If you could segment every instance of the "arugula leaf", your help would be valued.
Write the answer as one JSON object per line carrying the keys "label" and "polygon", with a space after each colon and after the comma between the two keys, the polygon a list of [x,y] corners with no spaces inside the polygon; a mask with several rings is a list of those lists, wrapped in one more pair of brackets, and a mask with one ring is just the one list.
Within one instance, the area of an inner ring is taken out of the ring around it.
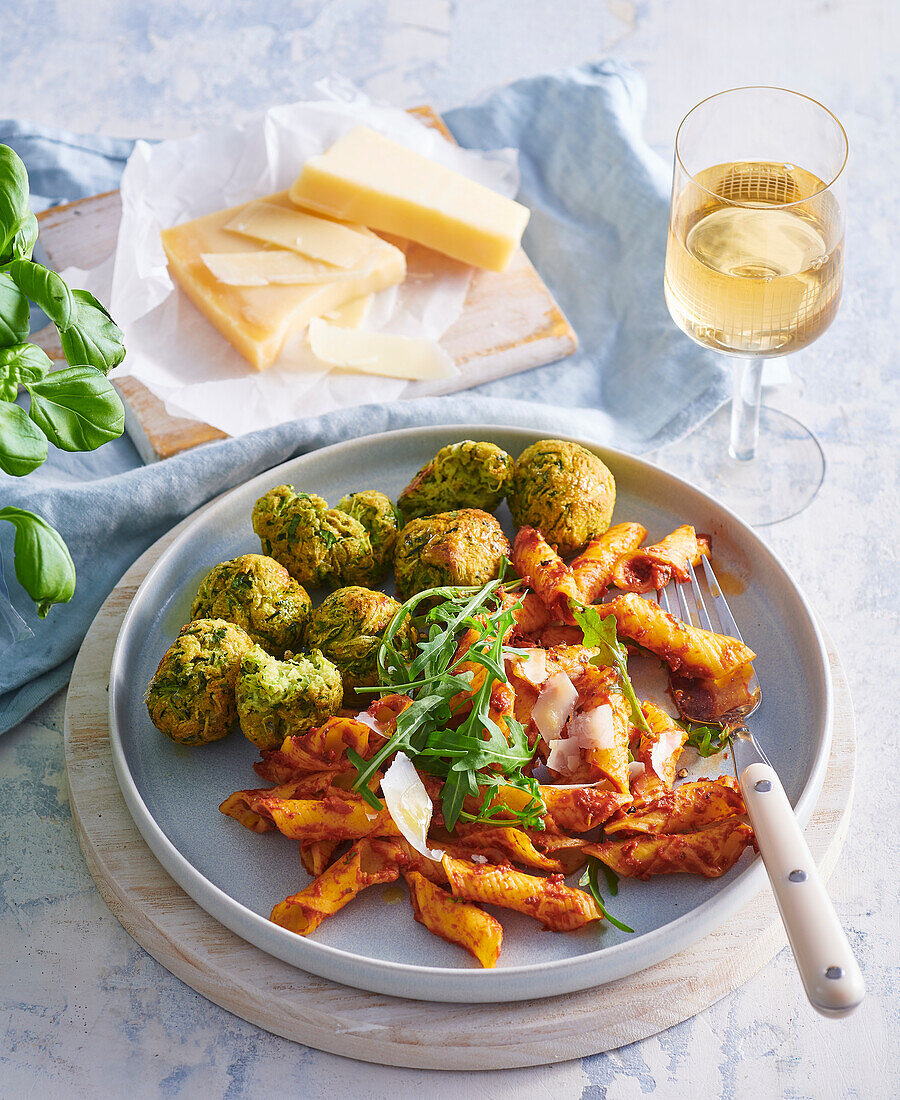
{"label": "arugula leaf", "polygon": [[679,722],[680,727],[688,731],[686,744],[694,748],[702,757],[707,758],[721,752],[731,743],[732,737],[731,733],[723,727],[716,725],[694,724],[686,722]]}
{"label": "arugula leaf", "polygon": [[[598,858],[589,855],[587,868],[579,881],[579,886],[587,887],[601,912],[608,922],[626,933],[634,934],[634,929],[612,916],[607,909],[599,890],[598,875],[599,868],[603,867],[604,871],[608,870]],[[616,894],[618,890],[617,880],[615,889],[610,888],[612,893]]]}
{"label": "arugula leaf", "polygon": [[592,664],[617,668],[621,690],[629,703],[633,724],[647,734],[651,733],[634,691],[627,670],[627,651],[624,645],[619,641],[616,630],[616,622],[613,615],[601,616],[594,607],[577,604],[570,599],[570,605],[574,618],[583,632],[585,646],[600,649],[602,653],[591,659]]}

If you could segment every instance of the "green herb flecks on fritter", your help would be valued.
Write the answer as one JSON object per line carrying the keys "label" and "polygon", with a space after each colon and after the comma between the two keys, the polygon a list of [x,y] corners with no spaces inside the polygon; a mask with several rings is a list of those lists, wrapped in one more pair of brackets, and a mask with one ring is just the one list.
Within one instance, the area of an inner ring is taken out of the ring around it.
{"label": "green herb flecks on fritter", "polygon": [[384,494],[376,490],[363,490],[343,497],[336,507],[360,522],[369,535],[376,571],[371,580],[372,584],[377,583],[389,569],[392,559],[400,526],[399,513],[390,499]]}
{"label": "green herb flecks on fritter", "polygon": [[317,650],[281,661],[271,656],[259,646],[254,646],[242,659],[236,686],[237,711],[241,727],[247,738],[262,749],[278,749],[287,736],[300,735],[320,725],[341,707],[343,692],[339,670]]}
{"label": "green herb flecks on fritter", "polygon": [[596,455],[578,444],[557,440],[542,440],[528,447],[517,460],[511,486],[506,496],[516,527],[529,526],[537,528],[548,542],[564,557],[581,552],[590,540],[606,532],[611,520],[615,502],[615,481],[610,471]]}
{"label": "green herb flecks on fritter", "polygon": [[404,522],[456,509],[473,508],[494,512],[506,494],[513,474],[514,463],[511,456],[494,444],[468,440],[444,446],[427,465],[421,468],[398,498],[398,505]]}
{"label": "green herb flecks on fritter", "polygon": [[413,520],[401,529],[395,554],[395,578],[398,596],[402,601],[425,589],[447,585],[480,586],[499,576],[504,559],[510,555],[510,545],[495,517],[479,509],[462,509]]}
{"label": "green herb flecks on fritter", "polygon": [[324,499],[313,494],[297,493],[290,484],[273,488],[255,502],[252,519],[254,530],[260,538],[263,551],[286,567],[295,580],[306,586],[315,587],[326,583],[336,587],[342,584],[368,583],[376,574],[375,561],[369,536],[362,524],[346,512],[330,508]]}
{"label": "green herb flecks on fritter", "polygon": [[176,742],[187,745],[200,745],[221,739],[231,731],[237,717],[235,689],[242,657],[254,646],[251,638],[239,627],[222,619],[200,619],[187,624],[162,659],[146,693],[145,699],[149,715],[157,729]]}
{"label": "green herb flecks on fritter", "polygon": [[[341,672],[346,697],[357,687],[378,685],[378,652],[382,637],[401,605],[388,594],[357,586],[351,586],[336,590],[311,614],[307,630],[307,646],[321,651]],[[409,659],[415,635],[407,619],[393,644]]]}
{"label": "green herb flecks on fritter", "polygon": [[279,655],[288,649],[295,650],[301,647],[311,602],[304,588],[292,578],[284,566],[270,557],[254,554],[247,554],[214,566],[203,580],[191,608],[191,619],[214,618],[224,619],[244,629],[254,642]]}

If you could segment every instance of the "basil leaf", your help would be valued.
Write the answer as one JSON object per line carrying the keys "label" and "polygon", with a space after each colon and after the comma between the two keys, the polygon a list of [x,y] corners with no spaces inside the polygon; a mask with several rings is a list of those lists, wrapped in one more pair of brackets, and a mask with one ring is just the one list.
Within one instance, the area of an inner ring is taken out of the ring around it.
{"label": "basil leaf", "polygon": [[31,301],[35,303],[62,332],[69,327],[73,304],[71,292],[66,284],[57,273],[29,259],[15,259],[9,265],[9,273],[15,283]]}
{"label": "basil leaf", "polygon": [[73,365],[89,364],[106,374],[123,360],[125,353],[122,332],[99,301],[87,291],[76,289],[71,291],[73,306],[68,328],[60,331],[61,344],[67,361]]}
{"label": "basil leaf", "polygon": [[0,144],[0,262],[5,263],[15,255],[9,247],[26,222],[30,213],[28,176],[23,162],[9,146]]}
{"label": "basil leaf", "polygon": [[67,451],[83,451],[92,450],[121,435],[124,428],[124,408],[112,384],[95,368],[87,365],[70,367],[53,373],[36,383],[23,383],[31,398],[29,415],[55,446]]}
{"label": "basil leaf", "polygon": [[34,247],[37,240],[39,229],[37,220],[34,214],[29,210],[14,236],[10,245],[10,251],[13,258],[31,259]]}
{"label": "basil leaf", "polygon": [[19,343],[28,337],[30,330],[30,310],[27,298],[7,274],[0,273],[0,348]]}
{"label": "basil leaf", "polygon": [[75,568],[65,542],[56,530],[34,513],[12,507],[0,508],[0,520],[6,520],[15,526],[14,553],[15,574],[19,582],[36,604],[39,617],[45,617],[54,603],[67,603],[72,598],[75,588]]}
{"label": "basil leaf", "polygon": [[15,401],[20,383],[36,382],[43,378],[52,365],[50,358],[37,346],[27,343],[21,343],[0,349],[0,400]]}
{"label": "basil leaf", "polygon": [[31,422],[21,406],[5,401],[0,401],[0,468],[8,474],[18,477],[25,476],[44,462],[47,456],[47,439],[39,429]]}

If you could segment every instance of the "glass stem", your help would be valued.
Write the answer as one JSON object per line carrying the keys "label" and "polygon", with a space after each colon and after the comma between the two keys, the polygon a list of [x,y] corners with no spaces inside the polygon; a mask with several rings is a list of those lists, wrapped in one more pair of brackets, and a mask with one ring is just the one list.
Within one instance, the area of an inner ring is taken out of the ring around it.
{"label": "glass stem", "polygon": [[755,456],[759,432],[759,421],[761,394],[761,378],[764,359],[760,358],[733,360],[733,398],[732,402],[729,453],[732,458],[741,461],[751,461]]}

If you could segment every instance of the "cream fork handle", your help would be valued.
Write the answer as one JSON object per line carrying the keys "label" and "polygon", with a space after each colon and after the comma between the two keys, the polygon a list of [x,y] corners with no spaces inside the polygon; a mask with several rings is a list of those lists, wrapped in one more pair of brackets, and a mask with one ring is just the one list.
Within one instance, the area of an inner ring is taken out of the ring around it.
{"label": "cream fork handle", "polygon": [[865,994],[863,978],[781,783],[774,769],[763,763],[752,763],[741,772],[740,784],[746,807],[808,999],[817,1012],[832,1018],[847,1016],[859,1006]]}

